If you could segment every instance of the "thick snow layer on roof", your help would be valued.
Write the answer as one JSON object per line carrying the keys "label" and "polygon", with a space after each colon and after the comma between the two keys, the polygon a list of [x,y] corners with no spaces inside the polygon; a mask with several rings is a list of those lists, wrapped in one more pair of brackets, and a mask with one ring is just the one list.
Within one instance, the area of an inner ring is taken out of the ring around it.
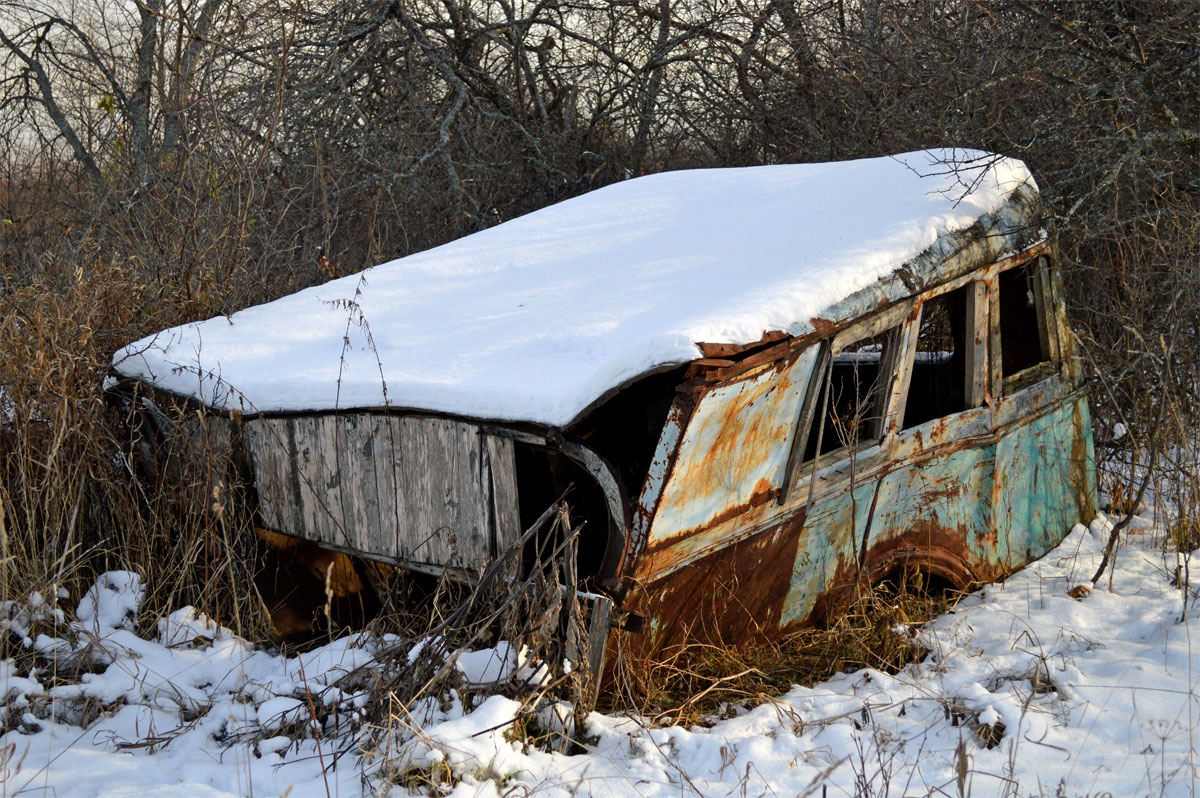
{"label": "thick snow layer on roof", "polygon": [[132,343],[114,356],[116,370],[217,407],[259,412],[390,406],[431,410],[482,418],[565,424],[609,389],[654,367],[700,357],[696,342],[749,343],[774,330],[806,332],[811,318],[917,256],[944,234],[958,231],[1000,207],[1015,188],[1034,183],[1023,162],[967,150],[938,150],[839,163],[680,171],[628,180],[552,206],[462,239],[233,314],[174,328]]}

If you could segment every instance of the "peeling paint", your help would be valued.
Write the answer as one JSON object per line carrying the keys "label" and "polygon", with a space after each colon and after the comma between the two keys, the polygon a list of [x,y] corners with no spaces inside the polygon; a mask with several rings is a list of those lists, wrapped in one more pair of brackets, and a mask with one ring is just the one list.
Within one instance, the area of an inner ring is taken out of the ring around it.
{"label": "peeling paint", "polygon": [[[633,587],[625,597],[624,608],[649,618],[645,634],[629,647],[648,656],[685,641],[730,644],[777,636],[791,629],[829,619],[843,608],[856,584],[872,584],[896,572],[915,569],[959,589],[1001,577],[1049,550],[1075,523],[1093,517],[1097,506],[1094,456],[1088,408],[1067,343],[1058,358],[1002,385],[993,383],[999,346],[985,348],[991,321],[983,311],[969,339],[979,353],[973,377],[982,387],[978,406],[899,431],[904,390],[893,391],[886,413],[890,423],[879,445],[845,449],[797,469],[794,486],[782,484],[789,450],[806,423],[799,412],[818,358],[819,342],[810,335],[775,353],[775,361],[722,368],[684,393],[669,419],[636,510],[633,536],[639,543],[621,570]],[[983,297],[998,271],[1045,254],[1049,247],[1041,245],[953,282],[953,288],[978,279]],[[893,316],[903,339],[915,347],[919,300],[908,313]],[[813,328],[828,339],[847,329],[813,319]],[[912,368],[912,357],[895,359],[896,369]],[[1049,323],[1063,325],[1060,303]]]}
{"label": "peeling paint", "polygon": [[706,390],[700,398],[679,446],[679,454],[662,494],[648,538],[650,548],[660,548],[673,539],[686,537],[769,501],[780,488],[797,410],[806,390],[817,355],[817,347],[808,347],[799,353],[751,375]]}

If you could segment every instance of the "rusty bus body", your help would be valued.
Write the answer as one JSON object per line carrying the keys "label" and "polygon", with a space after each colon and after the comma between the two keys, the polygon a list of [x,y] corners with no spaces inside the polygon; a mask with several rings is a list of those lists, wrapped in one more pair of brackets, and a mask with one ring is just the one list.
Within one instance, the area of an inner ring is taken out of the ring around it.
{"label": "rusty bus body", "polygon": [[[622,569],[625,606],[647,618],[647,645],[652,651],[690,638],[738,642],[825,620],[843,606],[856,582],[872,583],[914,569],[959,589],[1001,577],[1050,550],[1072,525],[1095,515],[1096,494],[1089,412],[1062,313],[1061,295],[1049,245],[1041,243],[958,276],[821,335],[769,344],[753,354],[695,365],[670,414],[638,504]],[[1018,334],[1036,336],[1023,359],[1004,360],[1001,322],[1005,288],[1032,298],[1024,327],[1007,329],[1011,348]],[[959,317],[953,349],[920,350],[923,317],[949,309]],[[849,389],[856,378],[869,408],[830,424],[838,388]],[[914,380],[932,380],[949,402],[934,398]],[[863,340],[874,342],[865,351],[852,349]]]}
{"label": "rusty bus body", "polygon": [[607,393],[565,427],[498,422],[387,408],[318,413],[192,414],[186,434],[153,409],[154,395],[131,404],[157,437],[200,439],[235,452],[231,462],[253,493],[248,507],[259,527],[340,551],[420,571],[470,573],[518,539],[523,529],[569,485],[572,514],[584,527],[578,567],[581,585],[609,601],[620,623],[599,632],[648,657],[687,641],[739,643],[825,620],[842,608],[853,585],[914,569],[959,588],[1001,577],[1051,549],[1074,524],[1092,518],[1097,502],[1089,411],[1066,317],[1054,251],[1042,228],[1036,190],[1019,189],[1000,209],[938,242],[875,284],[854,292],[798,332],[770,331],[751,345],[699,344],[704,357],[662,367]]}

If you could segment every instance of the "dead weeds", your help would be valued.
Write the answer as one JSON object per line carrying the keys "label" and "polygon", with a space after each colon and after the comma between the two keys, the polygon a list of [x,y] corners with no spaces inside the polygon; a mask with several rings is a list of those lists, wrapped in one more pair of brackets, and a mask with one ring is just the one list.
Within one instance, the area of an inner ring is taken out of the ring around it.
{"label": "dead weeds", "polygon": [[823,627],[801,629],[779,639],[745,647],[693,643],[672,648],[654,662],[624,663],[619,688],[600,698],[601,711],[634,710],[657,725],[710,725],[717,720],[772,700],[795,685],[811,686],[839,672],[871,668],[892,674],[923,658],[928,651],[916,643],[913,632],[917,626],[951,609],[962,594],[928,583],[921,574],[911,574],[859,589],[847,608]]}

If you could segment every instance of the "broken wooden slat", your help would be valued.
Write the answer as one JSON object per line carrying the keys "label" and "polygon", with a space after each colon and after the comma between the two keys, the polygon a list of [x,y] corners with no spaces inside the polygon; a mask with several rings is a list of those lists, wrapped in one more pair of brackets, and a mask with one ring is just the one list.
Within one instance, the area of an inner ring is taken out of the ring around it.
{"label": "broken wooden slat", "polygon": [[787,332],[778,331],[766,331],[760,340],[746,344],[697,342],[697,346],[705,358],[727,358],[750,353],[762,347],[776,342],[788,337]]}
{"label": "broken wooden slat", "polygon": [[722,368],[734,365],[736,362],[735,360],[710,357],[706,357],[692,361],[689,365],[713,368]]}
{"label": "broken wooden slat", "polygon": [[600,595],[592,595],[589,602],[590,606],[588,629],[588,666],[593,677],[594,685],[598,689],[604,670],[613,604],[612,600],[606,596]]}
{"label": "broken wooden slat", "polygon": [[977,280],[970,283],[967,295],[967,307],[966,312],[967,330],[972,332],[967,335],[965,369],[967,408],[982,407],[986,402],[988,368],[987,319],[989,301],[989,286],[984,280]]}
{"label": "broken wooden slat", "polygon": [[515,451],[512,440],[487,435],[482,438],[487,441],[487,458],[490,470],[492,517],[493,555],[498,556],[514,543],[521,530],[519,510]]}

